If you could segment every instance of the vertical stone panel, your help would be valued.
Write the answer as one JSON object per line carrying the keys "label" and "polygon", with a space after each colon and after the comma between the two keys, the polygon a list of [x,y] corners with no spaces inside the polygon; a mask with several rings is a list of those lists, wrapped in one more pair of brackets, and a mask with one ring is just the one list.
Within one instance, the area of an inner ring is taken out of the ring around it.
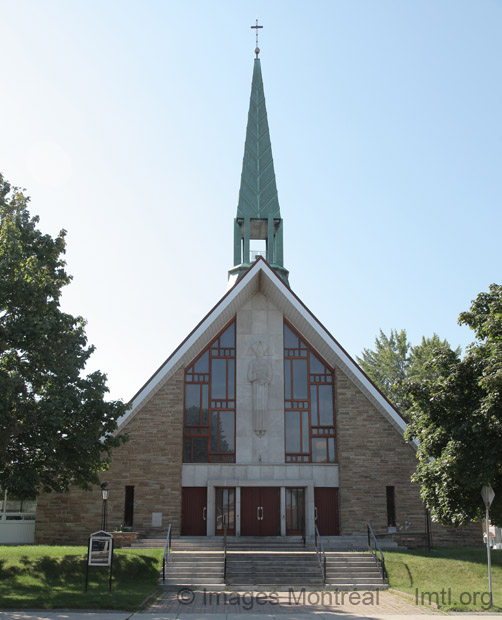
{"label": "vertical stone panel", "polygon": [[[284,392],[283,335],[283,315],[262,293],[258,293],[237,312],[237,339],[236,380],[237,390],[236,413],[236,463],[241,464],[259,464],[284,463]],[[265,419],[266,434],[257,437],[253,429],[252,386],[248,378],[249,365],[255,356],[250,349],[260,341],[266,349],[266,359],[270,361],[272,369],[272,380],[268,387],[268,403]]]}

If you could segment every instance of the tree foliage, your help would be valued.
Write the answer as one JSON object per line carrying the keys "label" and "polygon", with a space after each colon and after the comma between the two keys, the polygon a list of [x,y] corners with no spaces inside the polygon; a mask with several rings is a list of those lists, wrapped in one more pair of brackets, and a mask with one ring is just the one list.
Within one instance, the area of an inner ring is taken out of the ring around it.
{"label": "tree foliage", "polygon": [[480,293],[468,311],[460,314],[459,323],[467,325],[475,332],[476,340],[468,348],[462,360],[457,352],[436,349],[431,362],[435,376],[412,382],[410,386],[410,393],[413,403],[407,437],[418,440],[418,466],[413,478],[421,487],[422,496],[434,519],[446,524],[458,525],[484,517],[484,506],[481,496],[481,487],[491,483],[496,495],[491,511],[491,520],[502,526],[502,286],[492,283],[488,293]]}
{"label": "tree foliage", "polygon": [[112,449],[125,440],[111,435],[116,428],[116,421],[127,409],[121,401],[104,401],[107,391],[105,375],[98,371],[84,376],[83,369],[94,349],[87,344],[84,319],[62,312],[60,308],[61,290],[72,280],[65,270],[65,230],[54,238],[37,230],[38,217],[31,217],[27,208],[29,200],[19,189],[11,187],[0,173],[0,487],[12,492],[21,499],[32,498],[41,491],[66,491],[71,483],[84,488],[99,481],[97,473],[107,467]]}
{"label": "tree foliage", "polygon": [[[450,346],[447,340],[442,340],[435,334],[429,338],[423,337],[420,345],[412,346],[408,340],[406,330],[399,331],[392,329],[389,337],[380,329],[380,334],[375,340],[375,346],[374,350],[364,349],[362,357],[356,359],[366,373],[385,395],[396,407],[407,420],[412,403],[408,388],[408,381],[413,380],[420,380],[431,378],[435,371],[429,363],[438,349],[450,351]],[[461,353],[459,348],[456,353]]]}

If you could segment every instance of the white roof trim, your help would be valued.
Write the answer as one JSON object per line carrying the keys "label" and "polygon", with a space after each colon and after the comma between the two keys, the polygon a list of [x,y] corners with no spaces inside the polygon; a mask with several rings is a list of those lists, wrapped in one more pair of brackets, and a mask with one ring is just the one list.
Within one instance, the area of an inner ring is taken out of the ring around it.
{"label": "white roof trim", "polygon": [[[288,300],[309,324],[335,352],[335,354],[348,372],[359,385],[364,388],[392,420],[400,430],[404,433],[406,427],[406,423],[393,407],[365,374],[359,366],[344,350],[327,330],[322,325],[318,320],[298,299],[289,288],[283,285],[284,293]],[[274,278],[277,285],[282,284],[282,280]],[[270,267],[266,266],[271,272]]]}
{"label": "white roof trim", "polygon": [[252,272],[257,270],[253,266],[246,275],[246,277],[241,279],[236,286],[227,293],[222,299],[208,314],[180,346],[174,352],[136,395],[133,399],[129,411],[118,419],[118,428],[116,433],[120,431],[125,424],[129,421],[148,398],[155,393],[160,386],[173,369],[175,369],[185,355],[201,336],[227,308],[231,305],[246,286],[252,279]]}
{"label": "white roof trim", "polygon": [[131,409],[118,420],[118,433],[146,401],[154,394],[164,381],[182,362],[184,357],[190,349],[211,325],[235,302],[240,295],[255,279],[256,275],[265,275],[271,284],[275,286],[293,308],[319,336],[322,340],[334,353],[339,363],[350,377],[364,392],[397,429],[404,433],[407,424],[356,363],[291,290],[277,275],[263,258],[259,257],[247,272],[208,314],[187,338],[174,352],[137,394],[133,399]]}

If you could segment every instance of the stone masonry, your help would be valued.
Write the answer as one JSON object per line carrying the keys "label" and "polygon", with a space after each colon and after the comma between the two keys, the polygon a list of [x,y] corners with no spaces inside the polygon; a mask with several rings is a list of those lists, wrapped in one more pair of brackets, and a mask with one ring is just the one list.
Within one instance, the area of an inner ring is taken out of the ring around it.
{"label": "stone masonry", "polygon": [[[340,369],[336,369],[336,397],[337,442],[340,485],[339,513],[340,535],[362,534],[366,532],[366,523],[370,522],[375,532],[380,534],[387,533],[386,486],[395,486],[396,532],[394,538],[402,544],[412,547],[425,545],[425,509],[419,493],[419,486],[409,481],[416,467],[415,450],[390,423],[386,421],[370,402]],[[432,523],[432,534],[433,544],[442,545],[464,544],[477,545],[482,543],[481,526],[474,524],[462,529],[446,528]]]}
{"label": "stone masonry", "polygon": [[[425,513],[417,485],[411,483],[410,478],[416,466],[415,450],[340,368],[335,368],[335,397],[338,464],[317,466],[332,480],[330,486],[339,486],[339,519],[341,535],[364,534],[369,521],[377,534],[387,533],[386,485],[395,487],[396,529],[395,540],[410,547],[424,545]],[[109,483],[108,529],[112,530],[123,522],[126,484],[134,486],[134,528],[140,535],[164,536],[171,521],[174,535],[179,535],[181,527],[181,508],[184,369],[180,367],[138,411],[122,430],[129,435],[129,442],[115,450],[110,468],[101,478]],[[100,489],[96,486],[90,493],[74,488],[67,494],[49,494],[41,496],[37,502],[36,543],[83,544],[91,533],[101,528],[102,504]],[[435,545],[454,544],[481,544],[481,530],[479,526],[472,526],[463,530],[449,530],[433,524],[433,541]],[[305,471],[312,465],[284,465],[283,448],[275,455],[279,467]],[[161,514],[160,526],[152,523],[152,513]],[[218,465],[230,473],[238,465]],[[252,459],[248,458],[243,465],[253,470]],[[209,483],[205,480],[194,485],[205,486]],[[283,320],[279,317],[279,334]],[[308,505],[308,516],[314,508]],[[203,470],[216,467],[209,464]],[[320,484],[313,479],[308,484]],[[279,367],[277,373],[283,381]],[[283,413],[277,410],[274,417]],[[278,427],[283,428],[282,418]]]}
{"label": "stone masonry", "polygon": [[[108,529],[112,530],[124,521],[125,485],[134,485],[134,529],[144,535],[161,536],[166,534],[169,522],[173,522],[173,534],[180,534],[181,514],[181,485],[184,371],[181,367],[157,392],[122,430],[129,435],[129,441],[114,452],[110,469],[100,477],[109,483],[108,518]],[[37,544],[86,544],[89,534],[101,528],[102,503],[100,490],[97,486],[91,492],[73,488],[66,494],[46,494],[38,498],[35,538]],[[162,526],[152,527],[152,513],[162,513]]]}

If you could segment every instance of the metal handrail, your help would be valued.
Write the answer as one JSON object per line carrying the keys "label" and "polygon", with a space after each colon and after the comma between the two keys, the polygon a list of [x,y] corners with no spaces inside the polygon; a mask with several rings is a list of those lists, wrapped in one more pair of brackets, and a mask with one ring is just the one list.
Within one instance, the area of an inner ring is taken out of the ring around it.
{"label": "metal handrail", "polygon": [[227,562],[227,529],[226,518],[224,515],[223,520],[223,530],[224,552],[224,568],[223,583],[226,584]]}
{"label": "metal handrail", "polygon": [[[368,543],[368,548],[370,552],[374,558],[381,577],[384,582],[387,578],[387,572],[385,566],[385,560],[383,552],[378,542],[375,534],[372,528],[370,523],[368,521],[367,525]],[[377,550],[380,556],[380,560],[378,559],[377,554]]]}
{"label": "metal handrail", "polygon": [[326,566],[327,565],[326,558],[326,554],[324,548],[322,539],[318,529],[317,525],[315,525],[314,539],[314,543],[315,549],[321,570],[324,584],[326,584],[326,579],[327,575]]}
{"label": "metal handrail", "polygon": [[169,559],[170,555],[172,540],[172,525],[170,521],[168,528],[162,561],[162,572],[163,582],[165,582],[166,568],[168,564]]}

